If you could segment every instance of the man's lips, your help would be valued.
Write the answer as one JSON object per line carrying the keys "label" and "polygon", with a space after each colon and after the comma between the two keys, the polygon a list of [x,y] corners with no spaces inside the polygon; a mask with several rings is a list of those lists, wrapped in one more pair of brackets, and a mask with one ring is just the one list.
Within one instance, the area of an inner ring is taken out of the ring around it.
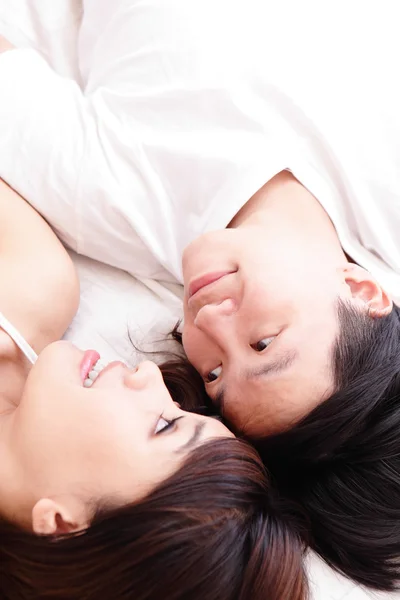
{"label": "man's lips", "polygon": [[221,271],[209,273],[202,276],[190,282],[188,290],[188,299],[192,298],[196,293],[205,287],[232,273],[237,272],[234,270],[230,270],[228,271]]}

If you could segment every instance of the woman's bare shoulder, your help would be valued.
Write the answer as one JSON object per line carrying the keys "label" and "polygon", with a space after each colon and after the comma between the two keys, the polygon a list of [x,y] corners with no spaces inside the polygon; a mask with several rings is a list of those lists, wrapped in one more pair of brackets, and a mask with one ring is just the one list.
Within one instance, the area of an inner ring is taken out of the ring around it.
{"label": "woman's bare shoulder", "polygon": [[5,316],[20,332],[38,353],[49,343],[61,337],[69,325],[77,309],[79,301],[79,285],[75,269],[65,249],[44,219],[15,191],[8,186],[4,181],[0,181],[0,310]]}

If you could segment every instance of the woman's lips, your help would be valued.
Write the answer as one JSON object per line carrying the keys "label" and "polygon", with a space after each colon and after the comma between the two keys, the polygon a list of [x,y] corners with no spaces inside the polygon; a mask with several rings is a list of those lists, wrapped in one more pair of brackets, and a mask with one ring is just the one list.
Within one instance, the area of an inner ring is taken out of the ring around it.
{"label": "woman's lips", "polygon": [[122,367],[125,369],[127,368],[126,364],[121,361],[113,361],[110,363],[101,370],[95,380],[94,383],[98,381],[98,379],[105,374],[105,373],[118,366]]}
{"label": "woman's lips", "polygon": [[188,299],[192,298],[197,292],[207,286],[232,273],[236,272],[234,269],[229,271],[220,271],[206,274],[194,280],[189,284],[188,293]]}
{"label": "woman's lips", "polygon": [[84,354],[84,356],[80,366],[80,374],[82,382],[83,383],[87,377],[92,368],[100,358],[100,354],[94,350],[87,350]]}

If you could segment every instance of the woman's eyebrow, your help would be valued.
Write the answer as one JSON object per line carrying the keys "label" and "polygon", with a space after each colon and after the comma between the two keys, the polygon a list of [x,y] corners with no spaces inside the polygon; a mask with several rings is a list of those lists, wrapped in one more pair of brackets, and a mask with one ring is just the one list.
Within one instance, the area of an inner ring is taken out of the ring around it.
{"label": "woman's eyebrow", "polygon": [[174,451],[179,454],[187,451],[194,447],[196,443],[200,437],[206,423],[207,422],[203,421],[201,422],[196,424],[194,431],[192,435],[187,442],[186,442],[181,446]]}

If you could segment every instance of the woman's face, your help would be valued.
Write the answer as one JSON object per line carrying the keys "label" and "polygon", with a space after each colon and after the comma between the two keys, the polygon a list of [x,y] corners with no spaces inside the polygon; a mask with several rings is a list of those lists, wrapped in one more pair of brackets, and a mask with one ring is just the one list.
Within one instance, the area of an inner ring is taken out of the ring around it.
{"label": "woman's face", "polygon": [[178,469],[186,457],[195,447],[212,438],[227,437],[232,435],[218,420],[184,412],[174,403],[164,384],[160,370],[154,363],[147,361],[140,364],[137,370],[131,370],[121,363],[112,363],[102,370],[89,388],[83,384],[99,355],[93,352],[82,352],[68,342],[58,342],[50,345],[43,351],[28,377],[20,404],[12,416],[10,442],[16,473],[15,481],[22,475],[20,483],[27,493],[18,491],[18,505],[34,505],[41,498],[57,499],[70,496],[92,500],[105,499],[117,504],[137,501]]}

